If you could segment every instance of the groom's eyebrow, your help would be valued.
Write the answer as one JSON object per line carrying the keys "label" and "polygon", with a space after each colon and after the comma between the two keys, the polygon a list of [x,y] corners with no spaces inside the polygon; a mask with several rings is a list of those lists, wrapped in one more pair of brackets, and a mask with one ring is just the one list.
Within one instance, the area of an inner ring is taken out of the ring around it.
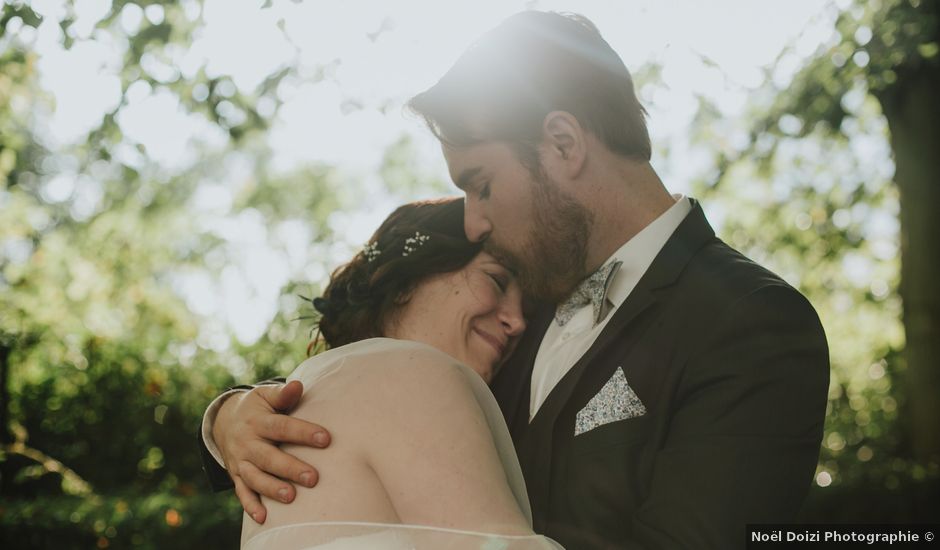
{"label": "groom's eyebrow", "polygon": [[482,171],[482,167],[475,167],[463,170],[455,180],[455,184],[460,190],[465,191],[469,187],[472,180]]}

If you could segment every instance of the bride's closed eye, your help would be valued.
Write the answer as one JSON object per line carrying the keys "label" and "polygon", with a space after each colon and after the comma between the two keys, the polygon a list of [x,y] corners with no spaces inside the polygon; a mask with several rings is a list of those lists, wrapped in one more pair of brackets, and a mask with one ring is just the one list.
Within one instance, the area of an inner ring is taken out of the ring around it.
{"label": "bride's closed eye", "polygon": [[486,274],[497,286],[501,292],[505,292],[507,290],[509,282],[509,277],[505,274],[499,274],[487,271]]}

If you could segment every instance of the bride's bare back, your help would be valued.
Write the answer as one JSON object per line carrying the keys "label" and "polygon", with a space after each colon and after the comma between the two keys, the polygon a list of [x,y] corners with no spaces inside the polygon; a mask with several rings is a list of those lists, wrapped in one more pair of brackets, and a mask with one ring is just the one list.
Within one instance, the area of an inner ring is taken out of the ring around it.
{"label": "bride's bare back", "polygon": [[[313,522],[359,522],[416,525],[485,532],[504,535],[532,535],[530,523],[522,508],[527,509],[516,465],[506,465],[511,448],[507,433],[499,433],[501,451],[494,442],[493,411],[495,403],[479,376],[441,352],[424,345],[385,339],[373,339],[338,349],[300,366],[293,376],[306,384],[304,399],[292,415],[330,427],[333,438],[329,448],[321,450],[291,445],[283,448],[319,469],[320,479],[315,489],[297,487],[297,497],[291,505],[264,498],[268,513],[266,524],[258,525],[247,517],[243,523],[243,541],[261,532],[281,526]],[[513,474],[513,482],[507,481],[507,470]],[[505,432],[504,424],[495,430]]]}

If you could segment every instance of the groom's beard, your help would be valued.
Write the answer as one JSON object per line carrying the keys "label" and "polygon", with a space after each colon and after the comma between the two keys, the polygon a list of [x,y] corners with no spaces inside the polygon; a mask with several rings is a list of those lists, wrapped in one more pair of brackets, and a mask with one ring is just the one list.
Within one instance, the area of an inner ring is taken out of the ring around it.
{"label": "groom's beard", "polygon": [[563,301],[585,276],[587,248],[593,216],[590,211],[573,199],[561,192],[557,185],[542,172],[532,183],[533,193],[534,218],[530,233],[519,251],[511,251],[488,239],[485,244],[485,249],[515,272],[520,285],[527,296],[554,304]]}

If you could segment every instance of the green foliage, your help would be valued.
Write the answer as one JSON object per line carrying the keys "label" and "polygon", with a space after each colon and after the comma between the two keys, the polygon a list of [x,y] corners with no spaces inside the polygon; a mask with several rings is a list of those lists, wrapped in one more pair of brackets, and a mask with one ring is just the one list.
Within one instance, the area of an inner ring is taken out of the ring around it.
{"label": "green foliage", "polygon": [[0,543],[9,548],[213,548],[237,548],[240,533],[237,526],[243,512],[237,502],[225,494],[215,495],[199,493],[184,485],[182,490],[169,486],[147,497],[138,493],[113,495],[106,497],[83,498],[67,496],[43,497],[27,500],[17,500],[2,506]]}
{"label": "green foliage", "polygon": [[[194,441],[205,405],[225,387],[263,375],[286,374],[303,356],[307,334],[301,324],[280,317],[252,350],[205,336],[207,320],[193,312],[176,288],[180,277],[196,270],[216,279],[232,252],[221,237],[205,227],[191,209],[202,182],[224,182],[234,191],[231,212],[254,208],[268,224],[299,217],[319,240],[330,239],[327,214],[344,206],[343,195],[354,196],[354,181],[342,188],[327,168],[313,167],[275,177],[267,167],[270,154],[258,141],[268,124],[256,107],[264,99],[277,110],[276,87],[288,70],[277,71],[252,92],[236,91],[226,76],[207,78],[204,67],[191,76],[150,74],[154,60],[166,62],[168,49],[189,43],[200,21],[187,16],[181,3],[163,2],[164,20],[156,25],[145,19],[135,35],[126,36],[117,19],[127,2],[115,1],[94,32],[109,34],[126,46],[120,75],[123,100],[78,144],[48,150],[36,128],[52,105],[37,83],[36,54],[8,28],[37,27],[42,19],[27,5],[4,3],[0,21],[0,333],[0,547],[234,547],[239,537],[240,508],[232,494],[210,494]],[[143,145],[133,146],[130,155],[119,121],[129,88],[143,81],[154,91],[170,91],[190,116],[207,118],[231,137],[220,150],[201,143],[201,162],[169,171],[152,161]],[[76,45],[69,3],[60,23],[64,47]],[[253,172],[230,183],[233,156]],[[70,193],[49,193],[57,178],[67,182]]]}
{"label": "green foliage", "polygon": [[802,128],[796,135],[807,136],[818,125],[839,133],[843,119],[851,116],[850,109],[859,88],[885,100],[900,78],[905,78],[925,65],[937,67],[940,59],[937,54],[940,34],[936,2],[915,0],[881,0],[877,2],[857,3],[840,13],[836,21],[834,38],[817,52],[786,87],[785,93],[776,94],[773,105],[756,129],[779,133],[776,122],[784,115],[796,116],[802,121]]}
{"label": "green foliage", "polygon": [[414,145],[410,138],[406,136],[390,146],[385,153],[379,173],[387,189],[391,192],[402,197],[403,202],[412,197],[418,197],[453,193],[450,184],[439,179],[422,176],[424,172],[415,159]]}
{"label": "green foliage", "polygon": [[[718,145],[713,166],[696,184],[695,192],[726,212],[721,234],[734,246],[772,268],[805,293],[819,312],[830,344],[832,367],[829,407],[817,475],[807,512],[807,519],[850,521],[901,521],[934,518],[936,500],[926,496],[940,484],[940,464],[923,462],[911,457],[911,433],[904,418],[907,407],[905,336],[900,295],[901,239],[898,222],[901,206],[883,106],[895,100],[896,85],[926,66],[936,67],[937,3],[914,0],[887,0],[853,4],[838,15],[835,34],[790,78],[771,78],[771,67],[766,84],[752,95],[751,116],[731,126],[705,101],[698,112],[696,141]],[[874,514],[861,514],[857,502],[881,502]],[[735,132],[749,137],[743,143],[730,138]],[[830,511],[833,505],[849,506],[841,514]],[[919,499],[903,507],[897,503],[909,498]],[[795,54],[784,51],[781,61]]]}
{"label": "green foliage", "polygon": [[[136,2],[163,6],[158,24],[145,19],[131,35],[120,24],[121,12],[133,2],[117,0],[94,28],[95,37],[111,37],[121,54],[119,103],[78,144],[53,148],[40,132],[52,104],[38,84],[37,55],[18,35],[43,23],[28,2],[4,2],[0,16],[0,469],[0,547],[230,547],[236,544],[241,511],[232,494],[210,494],[203,479],[194,439],[205,405],[226,386],[287,374],[302,358],[311,334],[310,306],[297,295],[317,295],[333,261],[331,214],[363,201],[363,186],[326,165],[278,174],[263,139],[279,103],[278,86],[297,71],[285,63],[253,90],[240,90],[228,75],[211,75],[204,66],[185,74],[173,67],[171,52],[189,45],[202,24],[200,2]],[[695,124],[695,140],[716,152],[715,164],[695,185],[695,195],[707,199],[709,211],[724,210],[722,234],[731,244],[774,269],[806,293],[819,310],[832,347],[833,372],[826,431],[817,480],[846,503],[859,487],[877,488],[882,502],[897,502],[897,494],[914,494],[938,478],[937,467],[915,463],[904,452],[904,332],[899,319],[898,200],[885,138],[887,130],[877,99],[910,67],[938,62],[935,15],[927,2],[884,1],[846,9],[837,22],[840,39],[826,46],[783,88],[770,87],[756,94],[751,118],[735,126],[704,101]],[[325,257],[286,284],[274,318],[257,341],[242,345],[214,319],[195,312],[177,288],[181,278],[196,273],[217,285],[224,269],[235,264],[238,253],[193,205],[201,189],[222,186],[231,200],[220,215],[231,219],[250,211],[267,228],[294,221],[310,232],[312,248]],[[169,170],[151,160],[145,146],[130,142],[119,123],[132,89],[171,93],[186,114],[221,130],[225,144],[196,143],[199,162]],[[446,186],[419,168],[412,143],[404,138],[387,151],[377,175],[389,192],[402,199],[442,192]],[[71,2],[58,23],[65,48],[79,44]],[[70,194],[49,193],[56,177],[72,181]],[[652,65],[636,81],[656,80],[660,68]],[[744,146],[728,136],[738,131],[751,136]]]}

